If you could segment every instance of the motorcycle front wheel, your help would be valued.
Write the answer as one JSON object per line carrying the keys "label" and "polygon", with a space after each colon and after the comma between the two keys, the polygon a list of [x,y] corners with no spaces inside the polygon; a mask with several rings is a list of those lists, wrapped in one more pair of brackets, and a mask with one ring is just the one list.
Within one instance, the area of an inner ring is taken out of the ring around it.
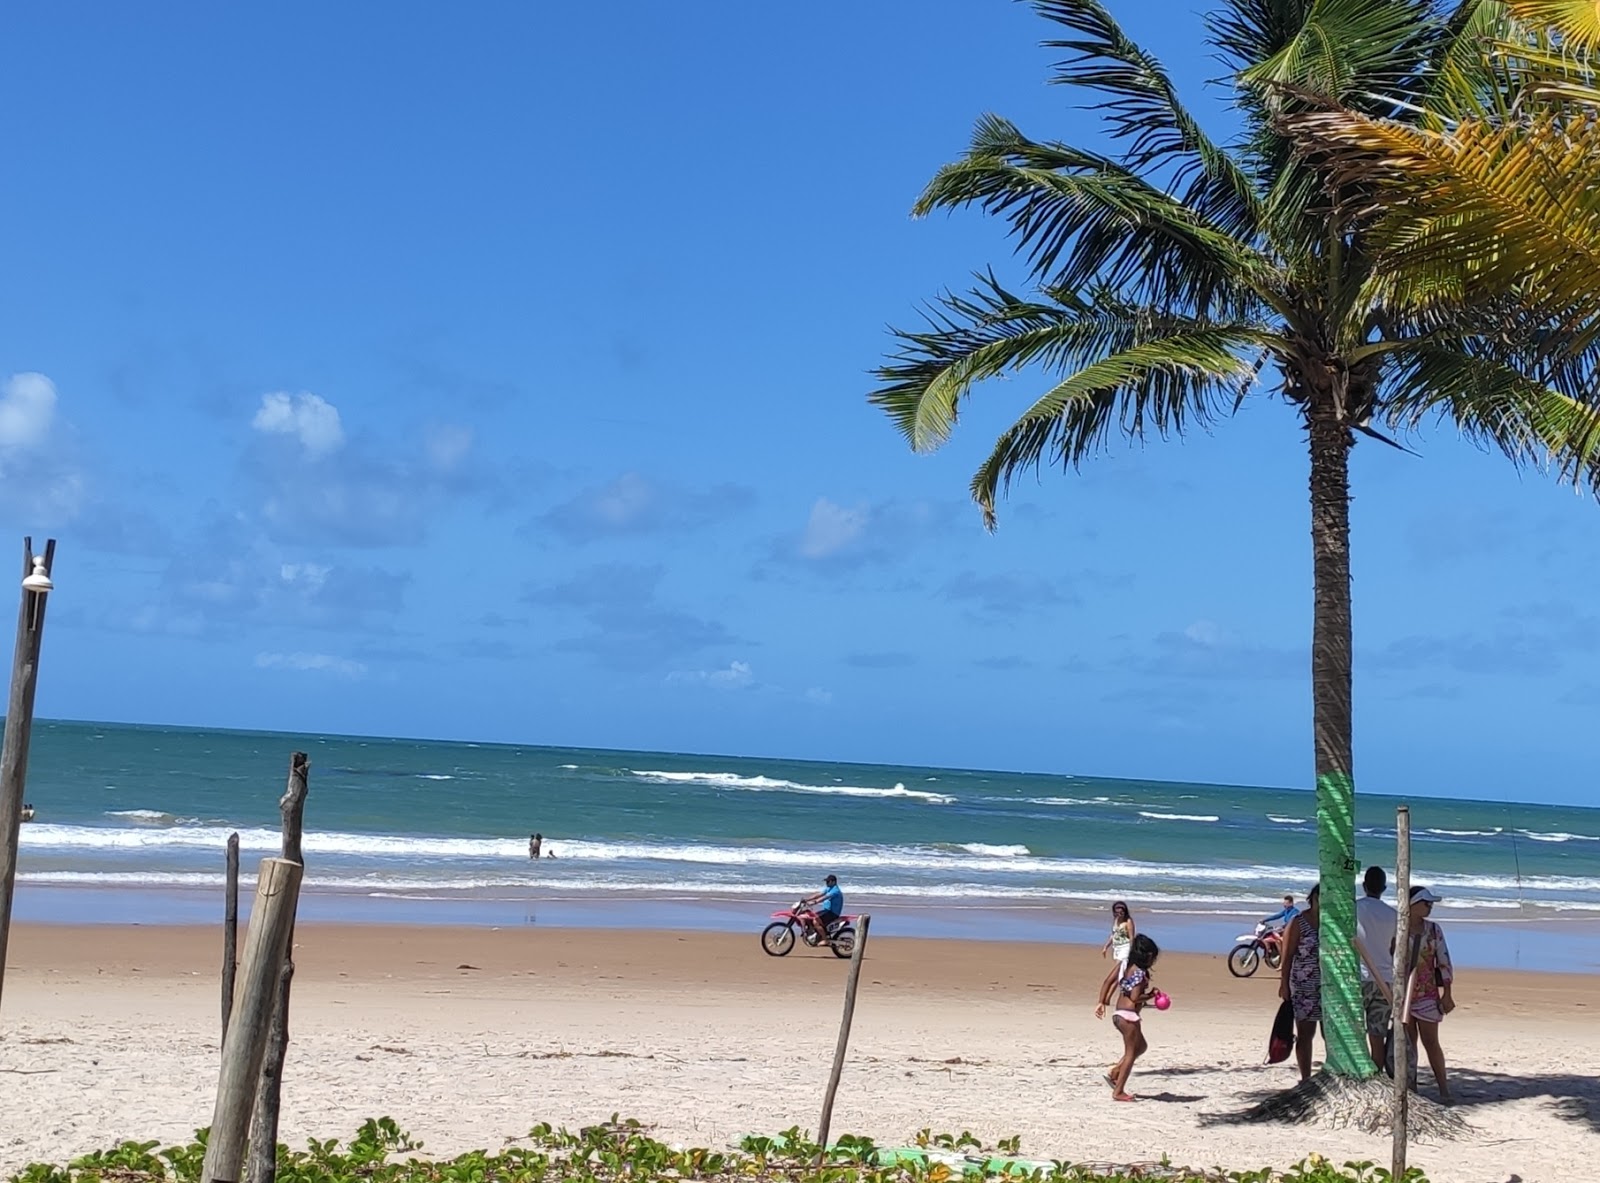
{"label": "motorcycle front wheel", "polygon": [[847,959],[851,957],[855,946],[856,933],[853,927],[846,925],[837,930],[833,935],[831,942],[831,947],[835,956],[841,959]]}
{"label": "motorcycle front wheel", "polygon": [[774,922],[766,927],[761,934],[761,946],[768,955],[777,957],[786,956],[795,946],[795,935],[792,925],[782,922]]}
{"label": "motorcycle front wheel", "polygon": [[1259,967],[1261,959],[1258,949],[1253,945],[1237,945],[1228,955],[1228,968],[1235,977],[1248,978],[1254,975]]}

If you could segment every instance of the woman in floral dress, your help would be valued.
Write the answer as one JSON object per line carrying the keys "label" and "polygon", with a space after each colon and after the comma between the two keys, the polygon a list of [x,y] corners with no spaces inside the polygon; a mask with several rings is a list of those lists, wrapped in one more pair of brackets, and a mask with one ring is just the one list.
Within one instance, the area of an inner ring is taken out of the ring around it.
{"label": "woman in floral dress", "polygon": [[1419,1040],[1426,1053],[1443,1102],[1454,1103],[1447,1082],[1445,1057],[1439,1039],[1439,1024],[1455,1007],[1452,994],[1453,968],[1442,928],[1428,917],[1440,897],[1425,887],[1413,886],[1410,893],[1410,930],[1413,935],[1411,1002],[1405,1025],[1408,1043],[1414,1050]]}
{"label": "woman in floral dress", "polygon": [[1312,1073],[1312,1040],[1322,1016],[1320,996],[1321,973],[1319,956],[1320,944],[1320,886],[1313,886],[1307,897],[1307,907],[1291,921],[1286,932],[1280,972],[1280,998],[1290,1002],[1293,1009],[1296,1026],[1295,1053],[1302,1081],[1309,1079]]}

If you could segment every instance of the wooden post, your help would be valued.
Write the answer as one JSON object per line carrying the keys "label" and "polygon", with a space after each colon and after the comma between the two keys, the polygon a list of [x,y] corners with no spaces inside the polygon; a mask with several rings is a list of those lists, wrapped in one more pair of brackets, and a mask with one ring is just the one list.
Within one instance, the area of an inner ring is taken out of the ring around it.
{"label": "wooden post", "polygon": [[257,889],[244,949],[239,990],[224,1043],[214,1115],[209,1134],[202,1175],[203,1183],[239,1183],[255,1094],[274,1006],[277,986],[292,927],[302,875],[301,865],[277,857],[261,861]]}
{"label": "wooden post", "polygon": [[[290,990],[294,973],[293,946],[294,925],[291,917],[289,937],[277,988],[277,994],[258,1086],[250,1136],[248,1180],[252,1183],[275,1183],[282,1074],[287,1049]],[[308,790],[309,761],[305,752],[294,752],[291,757],[286,790],[279,804],[282,817],[282,854],[285,859],[303,866],[302,841],[304,804]]]}
{"label": "wooden post", "polygon": [[236,982],[239,858],[239,835],[234,831],[227,840],[225,862],[224,939],[222,970],[221,1000],[222,1036],[225,1041],[231,1012]]}
{"label": "wooden post", "polygon": [[1412,998],[1412,979],[1409,950],[1410,936],[1409,912],[1411,861],[1410,814],[1408,805],[1397,808],[1396,838],[1397,842],[1396,865],[1397,921],[1392,965],[1395,988],[1391,1005],[1392,1022],[1391,1041],[1394,1076],[1394,1096],[1392,1110],[1392,1178],[1397,1181],[1404,1180],[1407,1159],[1409,1078],[1409,1048],[1407,1044],[1405,1024]]}
{"label": "wooden post", "polygon": [[[3,985],[13,904],[28,753],[31,732],[38,667],[48,592],[22,590],[10,690],[4,725],[3,749],[0,753],[0,989]],[[23,540],[23,579],[35,572],[35,558],[29,536]],[[42,561],[43,574],[50,574],[56,541],[48,539]]]}
{"label": "wooden post", "polygon": [[870,915],[863,914],[859,918],[846,984],[843,1015],[819,1123],[818,1142],[825,1159],[833,1107],[846,1054],[856,998],[860,969],[868,934]]}

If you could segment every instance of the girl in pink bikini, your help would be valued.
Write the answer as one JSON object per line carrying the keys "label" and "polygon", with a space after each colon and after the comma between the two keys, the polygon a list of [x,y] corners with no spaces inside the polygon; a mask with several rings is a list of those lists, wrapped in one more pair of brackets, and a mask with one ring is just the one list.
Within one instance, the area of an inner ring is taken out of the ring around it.
{"label": "girl in pink bikini", "polygon": [[1123,1037],[1123,1056],[1105,1077],[1113,1092],[1113,1099],[1120,1102],[1132,1102],[1137,1098],[1126,1092],[1126,1085],[1136,1060],[1149,1049],[1142,1030],[1141,1012],[1148,1001],[1154,999],[1156,992],[1151,980],[1151,970],[1159,954],[1159,948],[1148,935],[1138,934],[1131,943],[1126,970],[1120,980],[1110,979],[1104,984],[1095,1012],[1097,1018],[1103,1017],[1114,993],[1117,999],[1112,1023]]}

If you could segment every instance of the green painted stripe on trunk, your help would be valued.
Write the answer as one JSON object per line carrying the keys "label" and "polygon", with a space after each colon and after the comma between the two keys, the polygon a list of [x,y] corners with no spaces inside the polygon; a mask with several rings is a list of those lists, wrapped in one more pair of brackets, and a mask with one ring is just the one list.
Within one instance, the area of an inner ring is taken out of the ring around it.
{"label": "green painted stripe on trunk", "polygon": [[1358,866],[1355,857],[1354,784],[1350,774],[1336,771],[1320,774],[1317,779],[1317,820],[1320,891],[1320,950],[1323,1032],[1327,1047],[1326,1069],[1334,1074],[1358,1079],[1372,1076],[1377,1071],[1368,1052],[1358,958],[1355,946],[1355,877]]}

